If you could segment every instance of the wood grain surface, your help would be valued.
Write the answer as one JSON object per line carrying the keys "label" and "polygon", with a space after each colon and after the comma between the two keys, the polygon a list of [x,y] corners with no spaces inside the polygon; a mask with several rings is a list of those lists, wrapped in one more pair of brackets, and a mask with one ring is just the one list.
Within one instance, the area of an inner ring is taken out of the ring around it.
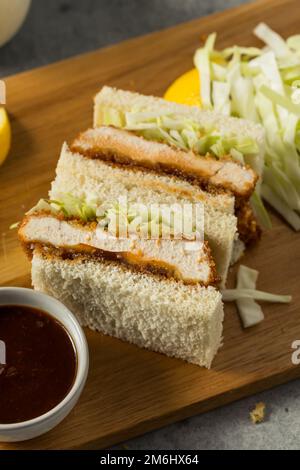
{"label": "wood grain surface", "polygon": [[[274,216],[274,229],[265,234],[260,244],[245,256],[243,263],[260,270],[258,288],[278,293],[293,294],[293,302],[289,305],[264,305],[265,322],[247,331],[243,330],[234,306],[227,304],[224,328],[224,343],[210,371],[131,346],[118,340],[87,331],[91,362],[89,378],[79,403],[65,421],[51,432],[35,440],[17,444],[1,444],[0,449],[68,449],[105,447],[196,413],[203,412],[245,396],[300,376],[300,366],[294,366],[291,361],[291,343],[300,337],[300,255],[299,236]],[[222,47],[237,43],[243,45],[260,45],[251,33],[253,28],[261,19],[284,35],[300,32],[300,2],[296,0],[264,0],[139,38],[6,79],[9,111],[13,130],[13,144],[11,155],[0,170],[0,285],[30,286],[30,267],[16,239],[16,233],[8,230],[10,224],[21,219],[23,213],[41,197],[46,196],[63,140],[71,141],[77,132],[92,125],[92,96],[105,84],[157,95],[162,95],[167,86],[180,74],[191,68],[193,52],[199,44],[200,37],[212,31],[218,31],[218,45]],[[234,276],[233,271],[230,276],[232,284]]]}

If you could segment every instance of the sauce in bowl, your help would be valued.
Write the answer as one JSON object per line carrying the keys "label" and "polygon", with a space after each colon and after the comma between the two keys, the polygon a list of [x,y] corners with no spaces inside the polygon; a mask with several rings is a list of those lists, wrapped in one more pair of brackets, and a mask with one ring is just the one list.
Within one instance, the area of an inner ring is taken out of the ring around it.
{"label": "sauce in bowl", "polygon": [[77,357],[72,338],[61,323],[44,311],[26,306],[16,305],[0,306],[0,424],[6,424],[22,422],[38,417],[51,410],[64,399],[72,387],[75,380],[77,365]]}

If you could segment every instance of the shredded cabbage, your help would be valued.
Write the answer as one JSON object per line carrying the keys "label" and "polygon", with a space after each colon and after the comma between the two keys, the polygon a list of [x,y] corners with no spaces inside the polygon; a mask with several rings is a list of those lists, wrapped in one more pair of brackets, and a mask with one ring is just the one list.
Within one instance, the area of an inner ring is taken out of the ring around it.
{"label": "shredded cabbage", "polygon": [[[264,315],[262,310],[259,304],[253,299],[249,299],[241,298],[236,301],[237,306],[244,328],[250,327],[255,325],[259,323],[264,320]],[[249,289],[255,289],[258,276],[258,271],[247,267],[243,265],[240,265],[238,270],[237,277],[237,290],[248,288]]]}
{"label": "shredded cabbage", "polygon": [[294,104],[288,97],[284,96],[268,87],[264,85],[262,85],[261,89],[260,87],[260,92],[265,96],[274,104],[286,109],[289,112],[300,118],[300,105]]}
{"label": "shredded cabbage", "polygon": [[230,91],[230,87],[228,83],[224,83],[220,81],[213,81],[213,89],[212,94],[214,106],[215,110],[224,114],[229,115],[231,111],[229,99]]}
{"label": "shredded cabbage", "polygon": [[251,197],[251,203],[255,214],[265,228],[270,229],[272,228],[272,223],[269,215],[264,205],[260,195],[257,190],[255,190]]}
{"label": "shredded cabbage", "polygon": [[262,54],[262,53],[261,49],[254,47],[242,47],[234,46],[232,47],[226,48],[222,51],[222,55],[225,59],[229,59],[234,53],[237,49],[241,56],[244,56],[249,58],[258,56]]}
{"label": "shredded cabbage", "polygon": [[209,35],[203,48],[196,51],[194,58],[195,67],[201,72],[201,83],[200,90],[201,102],[204,108],[210,109],[212,107],[211,98],[211,68],[210,55],[213,50],[216,37],[216,32]]}
{"label": "shredded cabbage", "polygon": [[16,222],[14,223],[9,226],[9,230],[13,230],[18,228],[20,224],[20,222]]}
{"label": "shredded cabbage", "polygon": [[96,220],[96,207],[93,203],[89,203],[85,198],[81,198],[75,197],[70,194],[65,194],[58,200],[49,200],[48,203],[54,210],[62,212],[65,216],[78,218],[83,221],[87,222]]}
{"label": "shredded cabbage", "polygon": [[286,303],[290,303],[293,298],[289,295],[277,295],[261,291],[254,289],[245,288],[243,289],[229,289],[222,291],[222,297],[224,301],[234,301],[240,299],[250,299],[259,300],[267,302]]}
{"label": "shredded cabbage", "polygon": [[[198,155],[203,155],[210,154],[218,158],[221,158],[230,154],[235,155],[237,160],[241,160],[240,156],[256,154],[258,151],[258,146],[255,140],[249,137],[239,136],[233,133],[225,136],[221,135],[216,129],[203,126],[190,118],[164,112],[124,112],[113,110],[111,122],[109,118],[110,114],[110,110],[102,110],[105,117],[104,125],[113,125],[116,121],[123,123],[122,128],[133,131],[148,140],[153,140],[166,143],[184,150],[191,150]],[[226,89],[221,90],[220,83],[218,83],[215,93],[217,93],[220,106],[226,101]]]}
{"label": "shredded cabbage", "polygon": [[123,233],[134,234],[149,238],[161,238],[178,237],[190,240],[195,240],[196,236],[196,226],[193,216],[189,219],[187,215],[183,215],[183,219],[181,217],[176,217],[176,212],[178,215],[178,207],[165,205],[160,206],[158,205],[145,206],[144,204],[137,203],[129,205],[117,202],[109,206],[106,210],[100,222],[101,226],[107,228],[108,231],[114,233],[117,225],[118,229],[123,229]]}
{"label": "shredded cabbage", "polygon": [[51,207],[51,205],[48,200],[42,199],[40,199],[36,205],[28,211],[27,212],[26,214],[29,215],[35,212],[42,211],[50,211],[50,212],[54,211],[54,208]]}
{"label": "shredded cabbage", "polygon": [[[210,62],[205,67],[213,72],[210,80],[211,96],[211,106],[226,115],[230,114],[236,116],[245,118],[263,125],[266,137],[265,162],[263,176],[264,188],[261,195],[295,230],[299,230],[300,202],[300,34],[292,36],[285,40],[264,23],[260,23],[254,30],[254,34],[265,43],[265,47],[261,49],[234,46],[220,51],[209,49],[209,54],[205,53]],[[251,201],[260,221],[264,226],[271,227],[270,219],[260,197],[261,180]],[[244,156],[246,152],[234,145],[234,150],[229,153],[237,159],[240,157],[236,150]],[[222,149],[220,142],[215,142],[213,149],[218,155]],[[203,48],[196,52],[195,57],[200,56]],[[252,166],[250,157],[245,161]],[[199,65],[200,78],[202,78],[202,72]]]}
{"label": "shredded cabbage", "polygon": [[294,211],[279,197],[277,195],[265,182],[262,186],[261,190],[263,198],[273,207],[277,210],[277,211],[292,227],[296,231],[300,231],[300,217],[298,213]]}
{"label": "shredded cabbage", "polygon": [[107,204],[102,204],[94,198],[82,197],[76,197],[68,193],[60,194],[58,198],[49,200],[42,199],[31,209],[26,214],[31,214],[43,211],[49,212],[55,214],[61,214],[67,218],[75,218],[85,222],[95,222],[99,223],[100,227],[108,231],[113,235],[121,236],[136,235],[148,238],[163,238],[170,237],[183,238],[189,240],[195,240],[197,234],[196,230],[197,226],[196,221],[202,227],[201,214],[188,214],[183,211],[181,206],[171,205],[156,205],[146,206],[140,203],[129,204],[118,201]]}
{"label": "shredded cabbage", "polygon": [[292,50],[300,54],[300,34],[298,34],[289,37],[286,42],[288,47]]}
{"label": "shredded cabbage", "polygon": [[236,301],[238,309],[244,328],[253,326],[259,323],[265,318],[262,310],[258,303],[254,300],[258,300],[268,302],[287,303],[291,302],[292,297],[288,295],[277,295],[257,290],[256,289],[256,284],[259,272],[243,265],[240,265],[237,275],[237,285],[236,289],[226,289],[222,291],[223,302]]}
{"label": "shredded cabbage", "polygon": [[281,57],[286,55],[290,53],[289,49],[285,42],[280,35],[275,32],[264,23],[259,23],[254,30],[254,34],[273,50],[277,57]]}
{"label": "shredded cabbage", "polygon": [[76,197],[68,193],[58,195],[60,196],[56,199],[40,199],[37,204],[26,213],[29,215],[34,213],[43,211],[48,212],[55,214],[61,214],[68,218],[76,218],[84,222],[97,221],[97,209],[98,209],[96,201],[90,200],[86,197]]}

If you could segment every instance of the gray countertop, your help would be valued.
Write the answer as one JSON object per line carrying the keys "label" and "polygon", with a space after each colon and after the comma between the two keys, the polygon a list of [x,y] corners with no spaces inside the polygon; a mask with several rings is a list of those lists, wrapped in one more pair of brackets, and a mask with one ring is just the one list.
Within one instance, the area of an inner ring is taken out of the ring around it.
{"label": "gray countertop", "polygon": [[[34,0],[30,12],[21,30],[12,41],[0,49],[0,77],[41,65],[142,34],[243,3],[242,0],[85,0]],[[299,380],[266,392],[240,401],[205,414],[200,415],[132,440],[126,444],[131,449],[298,449],[300,445],[300,405]],[[267,420],[259,425],[252,425],[249,419],[249,411],[259,401],[265,401],[267,408]]]}

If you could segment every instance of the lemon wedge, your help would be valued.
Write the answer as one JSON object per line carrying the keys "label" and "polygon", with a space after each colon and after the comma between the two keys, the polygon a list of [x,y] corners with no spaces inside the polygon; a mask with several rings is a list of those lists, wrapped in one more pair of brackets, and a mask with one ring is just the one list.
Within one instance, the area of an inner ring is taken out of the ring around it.
{"label": "lemon wedge", "polygon": [[9,119],[6,111],[4,107],[0,107],[0,165],[4,162],[8,154],[10,148],[11,142],[11,129]]}
{"label": "lemon wedge", "polygon": [[200,80],[198,71],[194,68],[177,78],[169,87],[165,93],[164,98],[169,101],[175,102],[181,104],[192,105],[197,106],[201,106],[200,91]]}

